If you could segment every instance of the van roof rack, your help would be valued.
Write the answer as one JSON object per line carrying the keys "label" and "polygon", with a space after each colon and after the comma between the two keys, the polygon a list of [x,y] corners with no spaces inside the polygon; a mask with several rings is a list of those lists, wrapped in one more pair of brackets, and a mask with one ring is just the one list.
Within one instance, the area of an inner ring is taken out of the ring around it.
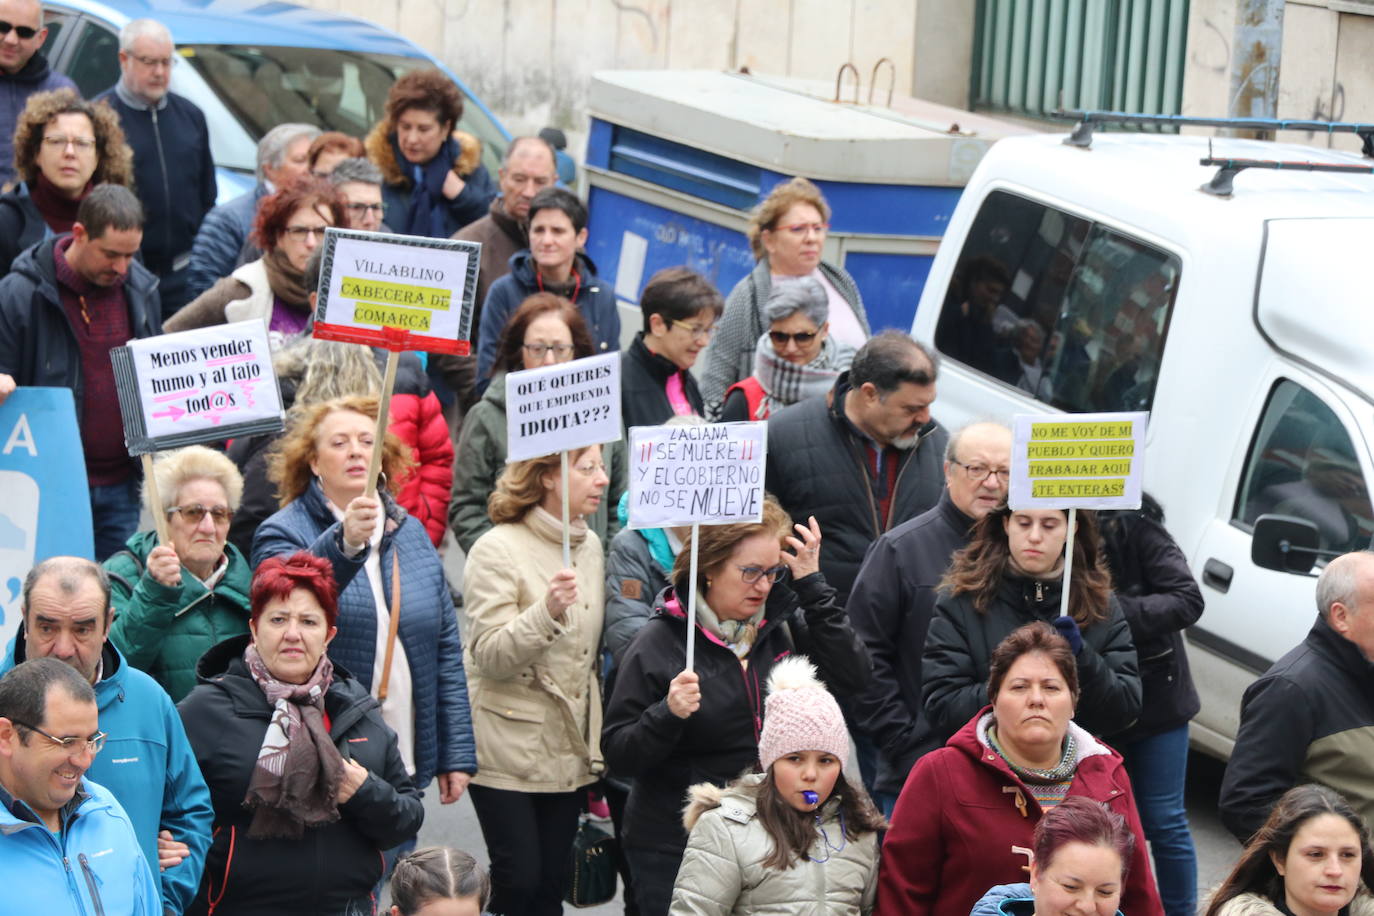
{"label": "van roof rack", "polygon": [[1355,133],[1362,139],[1362,155],[1374,158],[1374,123],[1337,122],[1314,120],[1224,117],[1225,118],[1135,113],[1103,110],[1087,110],[1079,111],[1059,109],[1049,114],[1051,118],[1079,121],[1073,131],[1063,143],[1085,149],[1091,148],[1094,125],[1121,124],[1168,126],[1205,126],[1247,130],[1294,130],[1321,133]]}
{"label": "van roof rack", "polygon": [[1218,171],[1210,181],[1199,188],[1203,192],[1221,197],[1230,197],[1233,192],[1233,178],[1241,171],[1252,168],[1295,171],[1314,171],[1354,174],[1374,174],[1374,165],[1363,165],[1298,161],[1223,158],[1211,156],[1209,143],[1209,155],[1199,161],[1202,166],[1218,167]]}

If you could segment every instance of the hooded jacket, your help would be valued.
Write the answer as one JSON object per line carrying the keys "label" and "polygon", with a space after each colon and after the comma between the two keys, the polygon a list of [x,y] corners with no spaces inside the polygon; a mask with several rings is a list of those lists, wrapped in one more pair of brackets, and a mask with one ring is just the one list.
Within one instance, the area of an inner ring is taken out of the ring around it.
{"label": "hooded jacket", "polygon": [[225,543],[226,570],[210,590],[194,576],[183,571],[180,586],[164,586],[147,571],[147,557],[159,543],[155,530],[135,534],[127,543],[127,548],[113,555],[103,563],[111,581],[111,602],[117,612],[108,637],[134,666],[152,676],[177,703],[196,686],[195,665],[204,652],[228,638],[247,633],[250,610],[249,596],[252,573],[247,561],[234,545]]}
{"label": "hooded jacket", "polygon": [[[970,916],[1034,916],[1035,903],[1031,887],[1028,883],[1018,883],[1000,885],[990,888],[972,909]],[[1119,909],[1116,916],[1123,916]]]}
{"label": "hooded jacket", "polygon": [[[1281,909],[1269,898],[1257,893],[1243,893],[1222,904],[1216,916],[1286,916],[1287,910]],[[1346,916],[1374,916],[1374,899],[1367,890],[1362,887],[1345,910],[1341,910]],[[1199,912],[1204,912],[1209,904],[1205,904]]]}
{"label": "hooded jacket", "polygon": [[138,848],[131,820],[110,791],[88,779],[83,779],[71,801],[60,810],[61,832],[55,836],[28,808],[0,787],[0,879],[5,889],[5,907],[8,912],[66,916],[87,916],[106,913],[133,916],[164,916],[164,909],[150,865]]}
{"label": "hooded jacket", "polygon": [[729,648],[695,623],[695,670],[703,686],[701,707],[686,720],[671,713],[666,700],[669,682],[685,668],[686,610],[671,588],[660,594],[654,613],[621,658],[601,740],[608,764],[617,775],[634,779],[623,820],[625,845],[680,855],[688,839],[678,820],[689,787],[704,780],[723,786],[758,763],[758,741],[764,717],[764,687],[774,663],[796,651],[811,659],[831,692],[844,697],[866,687],[870,673],[869,659],[822,574],[773,585],[746,667]]}
{"label": "hooded jacket", "polygon": [[53,234],[33,200],[26,182],[19,182],[14,188],[0,196],[0,277],[8,273],[14,261],[21,252]]}
{"label": "hooded jacket", "polygon": [[731,914],[775,914],[781,916],[854,916],[871,912],[874,903],[878,868],[877,832],[866,833],[853,840],[840,840],[844,836],[838,798],[833,796],[818,810],[816,840],[806,857],[786,869],[766,868],[762,863],[774,851],[774,841],[757,819],[756,798],[765,774],[749,774],[723,790],[710,782],[692,786],[682,822],[690,836],[675,885],[670,912],[674,916],[727,916]]}
{"label": "hooded jacket", "polygon": [[680,375],[687,401],[698,416],[705,416],[704,402],[693,373],[680,368],[664,356],[652,352],[644,342],[644,333],[640,331],[622,355],[621,376],[622,420],[624,427],[659,425],[674,417],[674,409],[667,395],[666,386],[671,375]]}
{"label": "hooded jacket", "polygon": [[41,51],[36,51],[17,74],[0,74],[0,187],[8,184],[15,179],[13,138],[19,117],[26,105],[29,97],[35,93],[63,88],[71,88],[80,92],[70,78],[51,69],[48,59]]}
{"label": "hooded jacket", "polygon": [[421,797],[402,765],[395,733],[384,724],[378,704],[344,667],[336,664],[324,704],[330,735],[341,754],[366,768],[370,774],[351,799],[338,806],[340,819],[323,827],[307,828],[300,839],[248,837],[254,813],[243,804],[273,708],[241,658],[250,638],[241,635],[209,650],[197,665],[201,683],[179,706],[182,718],[213,798],[215,835],[206,863],[205,878],[188,914],[214,913],[218,916],[336,916],[343,913],[372,911],[371,891],[382,875],[383,852],[416,835],[425,817]]}
{"label": "hooded jacket", "polygon": [[[1032,621],[1049,621],[1060,616],[1061,580],[1043,581],[1006,572],[985,614],[973,607],[973,594],[940,594],[926,640],[921,664],[925,710],[933,733],[938,737],[952,735],[989,701],[986,687],[992,650],[1012,631]],[[1141,706],[1141,683],[1130,628],[1114,595],[1106,619],[1080,629],[1083,645],[1076,658],[1080,695],[1074,721],[1095,735],[1120,733],[1139,717]]]}
{"label": "hooded jacket", "polygon": [[[76,402],[76,416],[81,417],[84,391],[81,370],[81,357],[75,333],[61,303],[54,261],[54,249],[59,237],[53,236],[26,250],[17,257],[9,274],[0,280],[0,372],[13,376],[17,385],[71,388]],[[157,290],[157,279],[135,260],[130,263],[124,286],[132,338],[146,338],[162,333],[160,301]]]}
{"label": "hooded jacket", "polygon": [[[130,665],[108,640],[102,649],[102,679],[95,684],[100,729],[109,736],[103,749],[94,759],[85,777],[105,787],[119,804],[133,828],[140,849],[149,863],[157,864],[157,837],[159,830],[169,830],[175,839],[188,845],[190,852],[180,865],[154,875],[166,906],[178,914],[188,907],[200,881],[210,840],[212,816],[209,794],[176,709],[165,692],[151,677]],[[0,670],[0,675],[27,659],[23,629],[11,642]],[[106,902],[107,912],[123,912]],[[8,859],[7,854],[0,853],[0,861]]]}
{"label": "hooded jacket", "polygon": [[934,506],[944,489],[943,458],[949,434],[934,418],[920,430],[918,443],[901,453],[887,517],[880,517],[880,502],[863,441],[844,414],[844,402],[850,391],[849,372],[841,374],[829,395],[804,400],[769,416],[766,485],[795,520],[804,521],[810,514],[816,517],[825,541],[821,569],[844,603],[848,600],[857,572],[870,545],[888,530]]}
{"label": "hooded jacket", "polygon": [[[461,151],[450,169],[466,183],[457,197],[447,201],[444,213],[445,229],[443,237],[448,238],[461,229],[483,217],[498,193],[498,188],[481,161],[482,150],[481,141],[471,133],[455,129],[452,134]],[[393,227],[404,227],[411,202],[413,181],[398,161],[392,144],[395,128],[389,117],[373,127],[364,141],[367,156],[383,174],[384,223]]]}
{"label": "hooded jacket", "polygon": [[[920,758],[898,799],[882,848],[877,911],[880,916],[965,916],[991,886],[1024,880],[1034,829],[1043,812],[1033,793],[990,746],[986,732],[992,721],[991,707],[984,707],[945,746]],[[1119,754],[1070,721],[1077,748],[1076,770],[1067,793],[1092,798],[1124,817],[1136,841],[1121,901],[1121,910],[1133,916],[1162,916],[1163,911],[1150,866],[1149,855],[1124,763]]]}
{"label": "hooded jacket", "polygon": [[[397,636],[410,666],[415,720],[415,786],[426,787],[436,772],[476,772],[477,764],[456,613],[440,559],[422,526],[379,488],[385,514],[380,561],[383,594],[390,606],[393,563],[401,563],[402,608]],[[261,524],[254,537],[252,559],[254,567],[269,557],[306,550],[331,562],[339,589],[338,635],[330,647],[330,657],[350,669],[367,691],[371,691],[377,640],[377,616],[372,589],[363,570],[371,545],[351,558],[344,553],[341,523],[337,521],[317,481],[312,481],[304,493]]]}
{"label": "hooded jacket", "polygon": [[[494,490],[497,478],[505,468],[508,443],[506,374],[500,372],[485,389],[481,399],[465,417],[457,449],[463,460],[455,465],[451,502],[448,507],[448,520],[458,543],[465,552],[470,551],[478,538],[493,527],[487,511],[488,498]],[[596,511],[586,519],[588,526],[597,536],[602,545],[607,545],[622,526],[615,512],[616,503],[628,486],[625,448],[622,440],[603,445],[603,456],[610,482]]]}
{"label": "hooded jacket", "polygon": [[[536,264],[527,248],[510,257],[508,273],[492,283],[483,306],[478,338],[477,379],[488,379],[495,369],[500,340],[508,322],[525,299],[541,290]],[[573,267],[579,276],[579,281],[569,281],[576,289],[576,296],[568,295],[585,319],[593,344],[594,355],[619,351],[621,326],[613,285],[600,278],[595,264],[587,254],[579,251],[575,254]]]}

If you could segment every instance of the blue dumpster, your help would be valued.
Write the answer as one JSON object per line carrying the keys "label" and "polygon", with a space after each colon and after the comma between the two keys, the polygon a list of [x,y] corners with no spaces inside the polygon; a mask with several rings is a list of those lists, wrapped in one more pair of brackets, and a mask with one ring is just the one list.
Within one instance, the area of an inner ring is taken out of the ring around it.
{"label": "blue dumpster", "polygon": [[637,297],[655,270],[684,264],[708,276],[724,294],[752,269],[754,259],[744,233],[750,210],[778,184],[800,174],[819,184],[834,212],[823,258],[844,267],[858,282],[873,329],[910,327],[931,260],[963,185],[991,143],[1003,136],[1029,132],[1018,125],[906,97],[894,100],[889,107],[840,104],[816,96],[824,90],[815,83],[717,71],[657,71],[605,71],[594,74],[590,94],[591,123],[583,181],[591,215],[588,249],[603,277],[614,279],[626,342],[642,326]]}

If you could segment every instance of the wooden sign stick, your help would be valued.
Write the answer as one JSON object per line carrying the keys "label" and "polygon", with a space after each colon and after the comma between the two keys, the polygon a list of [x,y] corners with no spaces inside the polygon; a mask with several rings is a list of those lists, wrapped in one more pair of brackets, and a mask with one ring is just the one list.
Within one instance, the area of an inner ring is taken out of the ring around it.
{"label": "wooden sign stick", "polygon": [[153,473],[153,453],[143,453],[141,459],[146,489],[150,503],[159,545],[164,546],[171,543],[167,518],[167,514],[163,509],[155,477]]}
{"label": "wooden sign stick", "polygon": [[381,468],[386,434],[388,429],[389,415],[389,406],[394,386],[400,352],[391,349],[387,356],[372,453],[369,465],[365,495],[371,498],[375,497],[378,478]]}

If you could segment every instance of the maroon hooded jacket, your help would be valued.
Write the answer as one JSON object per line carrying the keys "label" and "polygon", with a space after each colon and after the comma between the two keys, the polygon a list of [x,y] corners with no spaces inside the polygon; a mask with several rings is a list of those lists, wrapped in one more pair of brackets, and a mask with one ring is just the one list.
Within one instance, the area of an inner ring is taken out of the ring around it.
{"label": "maroon hooded jacket", "polygon": [[[945,746],[920,758],[900,794],[882,849],[876,916],[966,916],[990,887],[1027,881],[1033,830],[1043,811],[1031,792],[987,742],[986,731],[992,712],[988,705],[955,734]],[[1124,817],[1136,839],[1119,909],[1129,916],[1164,916],[1150,865],[1145,839],[1122,756],[1071,722],[1079,760],[1068,794],[1096,799]]]}

